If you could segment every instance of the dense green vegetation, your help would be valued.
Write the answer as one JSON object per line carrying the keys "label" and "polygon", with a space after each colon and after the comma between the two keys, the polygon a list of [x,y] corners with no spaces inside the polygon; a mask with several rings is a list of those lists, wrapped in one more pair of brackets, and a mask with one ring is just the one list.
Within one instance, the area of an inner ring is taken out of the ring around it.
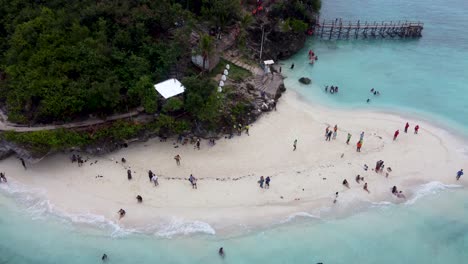
{"label": "dense green vegetation", "polygon": [[[120,142],[145,134],[166,135],[194,130],[201,131],[219,130],[245,121],[252,106],[234,87],[225,86],[222,94],[217,93],[217,84],[212,78],[222,71],[227,61],[222,61],[210,74],[187,68],[183,75],[177,74],[186,88],[184,95],[164,100],[154,91],[153,84],[171,78],[181,64],[187,64],[192,54],[200,54],[205,62],[216,50],[215,37],[202,33],[197,47],[192,46],[190,34],[201,26],[211,32],[221,30],[235,23],[239,25],[240,30],[237,43],[239,49],[245,49],[249,27],[254,20],[249,11],[242,12],[241,0],[46,0],[0,0],[0,104],[7,113],[9,121],[28,124],[63,122],[86,118],[90,115],[105,117],[112,114],[126,112],[142,105],[145,112],[156,116],[152,122],[143,124],[129,121],[120,121],[101,125],[92,130],[79,131],[63,129],[23,133],[7,132],[0,133],[0,138],[26,146],[39,153],[54,150],[98,144],[103,141]],[[320,0],[290,1],[277,1],[270,14],[286,21],[290,29],[300,33],[313,19],[312,13],[320,8]],[[250,72],[231,64],[229,79],[238,82],[251,76]],[[255,4],[253,0],[242,3]]]}
{"label": "dense green vegetation", "polygon": [[270,17],[279,18],[285,20],[289,20],[290,25],[292,29],[296,31],[302,29],[304,25],[301,21],[306,23],[306,25],[311,23],[315,23],[315,16],[319,11],[321,7],[321,0],[290,0],[288,1],[281,1],[273,5],[271,12],[269,13]]}
{"label": "dense green vegetation", "polygon": [[[165,78],[170,67],[181,54],[187,53],[188,45],[176,34],[185,34],[177,31],[169,33],[176,23],[182,24],[189,19],[190,14],[166,0],[154,1],[2,1],[0,5],[1,20],[0,35],[1,50],[0,67],[6,77],[0,88],[1,99],[7,103],[10,121],[21,122],[31,121],[46,122],[57,120],[65,121],[91,113],[106,114],[122,111],[141,104],[150,112],[156,111],[156,96],[152,87],[152,82]],[[171,35],[177,35],[174,39],[167,39]]]}
{"label": "dense green vegetation", "polygon": [[118,121],[108,125],[104,125],[94,130],[79,131],[66,129],[46,130],[23,133],[8,131],[0,134],[0,138],[12,142],[19,144],[28,148],[37,154],[45,154],[52,150],[60,150],[75,147],[80,147],[107,142],[119,143],[126,140],[132,139],[145,133],[155,133],[164,135],[187,132],[190,128],[189,122],[182,120],[177,121],[172,117],[165,115],[160,115],[156,120],[150,123],[144,124],[128,121]]}
{"label": "dense green vegetation", "polygon": [[[170,70],[181,57],[188,57],[191,53],[189,39],[193,18],[210,19],[212,25],[225,26],[238,17],[241,1],[213,0],[192,1],[188,0],[175,1],[171,0],[145,1],[115,0],[92,1],[62,0],[37,1],[16,0],[0,0],[0,100],[6,104],[10,121],[23,123],[32,122],[70,121],[78,117],[85,117],[89,114],[107,115],[118,112],[124,112],[141,105],[150,113],[158,112],[157,97],[152,85],[169,77]],[[210,36],[204,36],[201,51],[206,58],[213,49],[213,44]],[[199,10],[194,7],[201,3]]]}

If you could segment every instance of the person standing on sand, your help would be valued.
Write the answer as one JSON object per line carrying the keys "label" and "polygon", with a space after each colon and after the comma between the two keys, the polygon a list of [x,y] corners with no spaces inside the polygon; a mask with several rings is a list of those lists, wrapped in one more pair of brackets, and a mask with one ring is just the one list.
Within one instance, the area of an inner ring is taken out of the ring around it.
{"label": "person standing on sand", "polygon": [[142,203],[143,199],[141,195],[137,195],[136,198],[138,203]]}
{"label": "person standing on sand", "polygon": [[132,174],[130,168],[129,170],[128,168],[127,173],[128,180],[131,180],[132,178]]}
{"label": "person standing on sand", "polygon": [[368,185],[366,182],[363,187],[363,189],[369,193],[371,192],[368,190]]}
{"label": "person standing on sand", "polygon": [[200,150],[200,139],[197,139],[196,146],[197,149]]}
{"label": "person standing on sand", "polygon": [[414,134],[418,134],[419,126],[420,125],[416,125],[414,129]]}
{"label": "person standing on sand", "polygon": [[344,179],[342,183],[345,187],[350,188],[349,185],[348,181],[345,179]]}
{"label": "person standing on sand", "polygon": [[23,166],[26,171],[27,169],[25,162],[23,158],[20,158],[22,165]]}
{"label": "person standing on sand", "polygon": [[267,176],[265,180],[265,189],[269,189],[270,185],[270,182],[271,180],[269,176]]}
{"label": "person standing on sand", "polygon": [[154,184],[154,186],[158,186],[159,185],[158,180],[158,176],[155,174],[154,173],[151,179],[151,180]]}
{"label": "person standing on sand", "polygon": [[2,171],[0,174],[0,184],[2,182],[7,183],[7,179],[4,173]]}
{"label": "person standing on sand", "polygon": [[360,137],[360,141],[363,141],[364,136],[364,132],[365,131],[361,132]]}
{"label": "person standing on sand", "polygon": [[331,129],[329,132],[328,130],[328,133],[326,137],[326,141],[331,141],[332,133]]}
{"label": "person standing on sand", "polygon": [[179,167],[180,163],[181,157],[178,153],[174,158],[176,161],[176,163]]}
{"label": "person standing on sand", "polygon": [[404,132],[407,133],[409,127],[409,123],[407,122],[405,126]]}
{"label": "person standing on sand", "polygon": [[338,196],[339,192],[336,192],[335,194],[335,198],[333,202],[335,204],[337,201]]}
{"label": "person standing on sand", "polygon": [[152,181],[153,173],[150,169],[148,172],[149,181],[151,182]]}
{"label": "person standing on sand", "polygon": [[248,136],[249,136],[249,127],[250,129],[249,125],[246,125],[245,127],[245,131]]}
{"label": "person standing on sand", "polygon": [[120,209],[118,212],[119,216],[119,220],[125,216],[126,215],[126,211],[124,209]]}
{"label": "person standing on sand", "polygon": [[463,174],[464,174],[463,169],[461,169],[461,170],[457,172],[456,180],[458,181]]}
{"label": "person standing on sand", "polygon": [[295,139],[293,145],[293,151],[295,151],[297,147],[297,139]]}
{"label": "person standing on sand", "polygon": [[361,149],[363,142],[361,139],[359,142],[358,140],[357,147],[357,152],[361,152]]}
{"label": "person standing on sand", "polygon": [[325,137],[327,141],[328,134],[330,129],[329,130],[329,126],[327,126],[325,133]]}
{"label": "person standing on sand", "polygon": [[262,176],[261,176],[259,181],[258,181],[260,188],[263,188],[264,181],[264,177]]}
{"label": "person standing on sand", "polygon": [[192,188],[195,189],[197,189],[197,179],[191,174],[189,178],[190,183],[192,184]]}
{"label": "person standing on sand", "polygon": [[399,134],[399,130],[398,130],[396,131],[395,131],[393,139],[395,141],[397,138]]}
{"label": "person standing on sand", "polygon": [[349,142],[352,136],[350,133],[348,133],[347,138],[346,144],[348,144],[349,146]]}
{"label": "person standing on sand", "polygon": [[332,139],[335,140],[337,136],[337,131],[335,131],[334,130]]}

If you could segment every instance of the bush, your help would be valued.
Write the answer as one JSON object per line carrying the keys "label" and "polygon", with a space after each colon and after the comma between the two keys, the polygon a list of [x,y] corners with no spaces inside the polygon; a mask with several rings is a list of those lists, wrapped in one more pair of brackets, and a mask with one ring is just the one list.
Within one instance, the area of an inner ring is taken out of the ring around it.
{"label": "bush", "polygon": [[162,111],[165,113],[174,112],[179,110],[183,108],[184,105],[182,100],[176,97],[171,97],[173,98],[168,99],[163,106]]}
{"label": "bush", "polygon": [[289,24],[292,30],[297,33],[306,32],[308,28],[308,24],[300,20],[294,19],[293,19],[289,21]]}

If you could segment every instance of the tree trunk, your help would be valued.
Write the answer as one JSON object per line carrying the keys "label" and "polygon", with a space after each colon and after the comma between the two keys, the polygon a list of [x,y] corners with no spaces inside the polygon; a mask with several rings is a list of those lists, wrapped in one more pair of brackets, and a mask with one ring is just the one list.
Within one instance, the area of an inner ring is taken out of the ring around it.
{"label": "tree trunk", "polygon": [[206,64],[207,57],[205,56],[203,56],[202,71],[203,72],[207,71],[206,70],[205,66]]}

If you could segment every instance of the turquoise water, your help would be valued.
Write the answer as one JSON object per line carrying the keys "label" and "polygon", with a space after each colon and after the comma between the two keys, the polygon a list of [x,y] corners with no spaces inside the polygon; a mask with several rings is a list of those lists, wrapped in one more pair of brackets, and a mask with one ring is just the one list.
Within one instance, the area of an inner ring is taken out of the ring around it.
{"label": "turquoise water", "polygon": [[[240,235],[212,235],[199,233],[168,238],[155,234],[137,234],[123,231],[101,220],[89,225],[72,223],[68,217],[50,215],[48,203],[25,193],[10,194],[0,189],[0,263],[100,263],[100,257],[105,251],[109,256],[109,263],[272,263],[468,263],[468,191],[458,188],[452,189],[438,183],[420,188],[417,198],[403,205],[382,204],[371,206],[353,215],[337,219],[296,217],[290,222],[264,230],[259,230]],[[467,0],[426,1],[408,0],[324,0],[323,17],[369,20],[415,19],[425,22],[424,37],[418,40],[348,41],[335,42],[311,40],[303,51],[284,63],[295,62],[295,71],[290,71],[283,65],[283,71],[288,75],[287,86],[298,91],[312,101],[336,107],[380,109],[421,115],[467,131],[468,102],[468,36],[467,32],[468,17],[463,14],[468,8]],[[319,62],[313,67],[307,64],[306,55],[310,47],[319,55]],[[340,93],[332,96],[321,91],[326,84],[340,86]],[[313,78],[314,86],[299,86],[296,80],[300,75]],[[217,248],[224,246],[227,255],[224,260],[218,257]],[[381,92],[381,97],[373,97],[368,91],[373,87]],[[364,102],[368,97],[373,101],[368,105]]]}
{"label": "turquoise water", "polygon": [[[360,108],[367,107],[403,113],[415,114],[439,122],[468,134],[468,87],[468,28],[468,17],[465,13],[468,8],[468,0],[433,1],[421,0],[402,1],[374,0],[360,0],[352,1],[337,0],[324,2],[322,18],[342,17],[351,20],[418,20],[425,23],[422,38],[410,40],[351,40],[334,41],[311,39],[303,50],[285,62],[284,71],[288,77],[286,81],[287,87],[294,88],[311,100],[337,107]],[[310,48],[319,56],[318,62],[313,67],[307,63],[307,53]],[[315,86],[298,86],[297,79],[303,76],[311,77]],[[323,92],[324,85],[337,85],[340,89],[339,94],[331,95]],[[373,87],[382,94],[376,97],[369,92]],[[292,72],[288,66],[294,61],[295,68]],[[369,105],[365,102],[368,98],[372,100]]]}
{"label": "turquoise water", "polygon": [[[111,238],[111,230],[105,229],[79,228],[56,217],[37,217],[31,221],[32,215],[5,197],[0,196],[0,263],[99,263],[101,255],[105,252],[109,257],[109,263],[273,263],[427,263],[466,263],[468,256],[468,196],[466,191],[457,188],[435,193],[435,189],[420,193],[422,197],[413,204],[401,205],[377,205],[355,215],[341,219],[297,219],[290,223],[275,228],[232,237],[207,235],[185,236],[168,239],[151,235],[133,234]],[[221,245],[225,248],[226,257],[223,261],[217,254],[217,250]]]}

